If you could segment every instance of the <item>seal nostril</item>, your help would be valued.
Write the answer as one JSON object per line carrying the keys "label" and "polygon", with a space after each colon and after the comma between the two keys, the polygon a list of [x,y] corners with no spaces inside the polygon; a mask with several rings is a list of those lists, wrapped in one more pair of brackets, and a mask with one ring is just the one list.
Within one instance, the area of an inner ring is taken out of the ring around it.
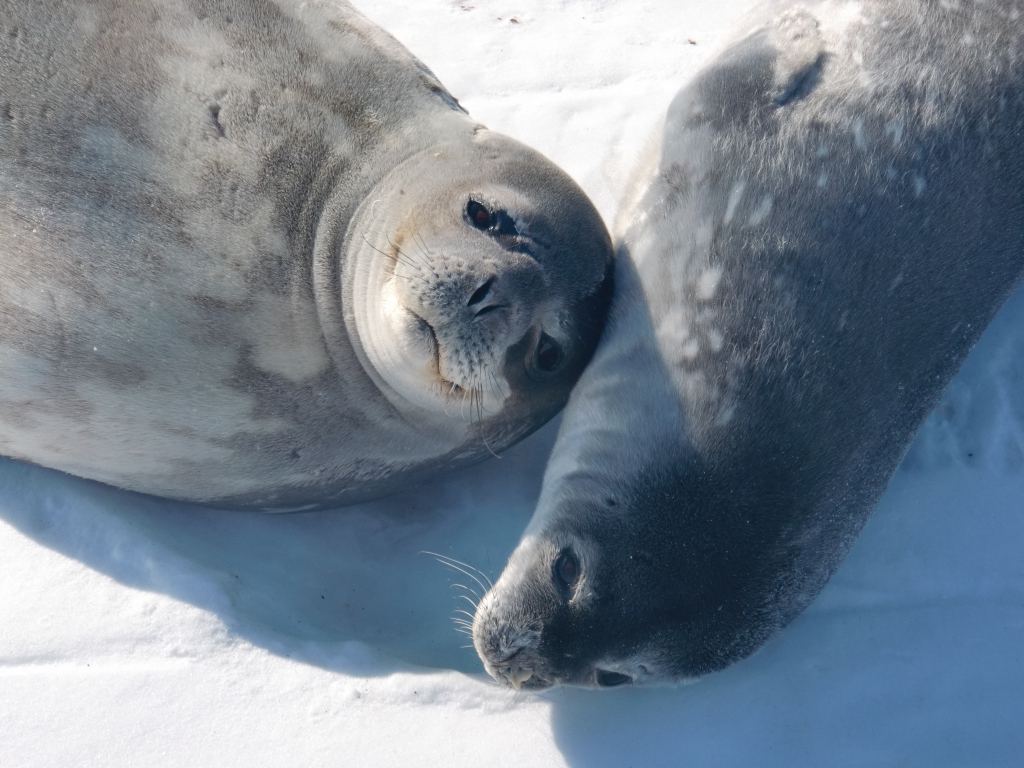
{"label": "seal nostril", "polygon": [[601,670],[597,670],[597,682],[600,687],[613,687],[632,682],[632,678],[627,675],[615,672]]}
{"label": "seal nostril", "polygon": [[489,305],[477,311],[475,316],[478,318],[491,312],[501,309],[504,305],[493,304],[495,305]]}
{"label": "seal nostril", "polygon": [[491,277],[485,282],[477,288],[470,298],[467,306],[471,307],[483,301],[489,294],[495,281],[495,277]]}

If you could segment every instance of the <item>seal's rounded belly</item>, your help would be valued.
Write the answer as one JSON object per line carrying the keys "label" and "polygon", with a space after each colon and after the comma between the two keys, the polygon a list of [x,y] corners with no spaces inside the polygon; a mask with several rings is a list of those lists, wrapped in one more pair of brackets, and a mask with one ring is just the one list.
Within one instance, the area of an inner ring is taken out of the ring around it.
{"label": "seal's rounded belly", "polygon": [[474,122],[419,61],[343,2],[270,0],[201,3],[112,0],[77,2],[16,0],[0,7],[0,333],[0,453],[138,491],[225,506],[288,509],[349,502],[390,492],[436,472],[480,459],[523,437],[556,413],[597,342],[607,294],[611,247],[599,216],[576,184],[539,154]]}

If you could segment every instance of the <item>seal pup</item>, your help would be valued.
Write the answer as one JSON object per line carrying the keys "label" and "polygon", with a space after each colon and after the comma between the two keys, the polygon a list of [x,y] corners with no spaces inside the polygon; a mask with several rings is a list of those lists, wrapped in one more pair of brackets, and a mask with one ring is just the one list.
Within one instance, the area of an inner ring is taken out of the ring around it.
{"label": "seal pup", "polygon": [[474,644],[490,675],[515,687],[683,682],[720,669],[754,651],[810,604],[849,550],[915,434],[986,325],[1021,279],[1024,260],[1024,24],[1013,2],[949,3],[927,0],[864,0],[762,8],[759,20],[676,96],[636,189],[622,211],[615,295],[605,335],[568,404],[535,514],[500,579],[478,604],[473,627]]}
{"label": "seal pup", "polygon": [[569,177],[534,151],[473,121],[423,64],[342,0],[18,0],[0,5],[0,453],[127,489],[224,507],[285,510],[329,506],[384,495],[437,472],[477,461],[525,436],[560,410],[598,339],[609,294],[611,243],[598,213]]}

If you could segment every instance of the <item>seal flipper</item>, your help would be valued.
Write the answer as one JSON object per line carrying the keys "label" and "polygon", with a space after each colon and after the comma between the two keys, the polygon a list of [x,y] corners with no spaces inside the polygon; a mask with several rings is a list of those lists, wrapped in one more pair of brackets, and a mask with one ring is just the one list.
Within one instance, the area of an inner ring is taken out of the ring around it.
{"label": "seal flipper", "polygon": [[770,30],[771,44],[778,49],[778,57],[775,62],[774,77],[774,103],[781,107],[804,98],[812,92],[819,81],[827,56],[817,19],[804,8],[793,8],[781,14],[772,25]]}
{"label": "seal flipper", "polygon": [[721,130],[765,116],[768,110],[788,105],[809,95],[819,80],[827,56],[817,19],[805,9],[792,7],[724,51],[714,65],[708,68],[673,100],[666,122],[666,135],[679,135],[681,128],[693,128],[704,125]]}

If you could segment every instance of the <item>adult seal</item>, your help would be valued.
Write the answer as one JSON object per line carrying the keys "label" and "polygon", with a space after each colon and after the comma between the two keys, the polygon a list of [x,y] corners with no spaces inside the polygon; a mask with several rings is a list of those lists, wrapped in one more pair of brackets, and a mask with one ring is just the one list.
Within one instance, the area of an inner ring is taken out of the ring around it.
{"label": "adult seal", "polygon": [[809,605],[846,554],[923,421],[991,318],[1022,277],[1024,254],[1024,23],[1012,2],[950,3],[925,0],[866,0],[761,9],[761,19],[678,94],[636,192],[623,211],[621,248],[611,318],[593,361],[574,390],[546,474],[537,511],[504,573],[478,606],[473,629],[475,646],[491,675],[508,684],[537,689],[561,683],[602,686],[695,679],[747,656]]}
{"label": "adult seal", "polygon": [[291,510],[359,501],[479,459],[525,436],[559,410],[598,340],[607,298],[612,246],[599,216],[575,183],[539,154],[474,122],[428,70],[398,43],[340,0],[13,0],[0,8],[0,453],[124,488],[225,507]]}

